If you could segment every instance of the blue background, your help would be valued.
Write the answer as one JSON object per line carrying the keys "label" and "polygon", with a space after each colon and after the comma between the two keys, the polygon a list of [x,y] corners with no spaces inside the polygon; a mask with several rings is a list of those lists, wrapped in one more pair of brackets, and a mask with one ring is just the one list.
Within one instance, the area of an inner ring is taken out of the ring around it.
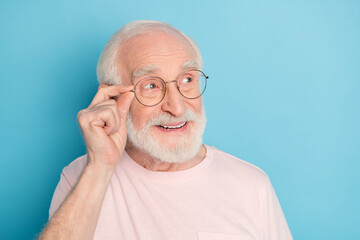
{"label": "blue background", "polygon": [[33,239],[47,221],[49,204],[63,167],[86,151],[76,119],[77,112],[89,104],[97,89],[95,69],[100,52],[112,34],[122,25],[136,19],[153,19],[166,21],[193,37],[200,46],[205,64],[204,71],[210,76],[209,85],[204,97],[208,120],[205,142],[261,167],[270,177],[281,203],[294,239],[360,239],[359,217],[360,213],[360,173],[360,112],[360,1],[349,1],[174,1],[57,1],[20,1],[2,0],[0,4],[0,108],[1,112],[0,177],[0,239]]}

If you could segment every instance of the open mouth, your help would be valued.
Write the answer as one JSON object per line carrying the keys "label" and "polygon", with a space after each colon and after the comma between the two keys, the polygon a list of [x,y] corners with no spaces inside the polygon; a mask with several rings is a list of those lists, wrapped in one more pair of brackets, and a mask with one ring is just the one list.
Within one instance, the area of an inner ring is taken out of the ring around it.
{"label": "open mouth", "polygon": [[179,129],[183,127],[187,124],[187,122],[183,122],[178,124],[172,125],[156,125],[159,127],[166,130],[174,130]]}

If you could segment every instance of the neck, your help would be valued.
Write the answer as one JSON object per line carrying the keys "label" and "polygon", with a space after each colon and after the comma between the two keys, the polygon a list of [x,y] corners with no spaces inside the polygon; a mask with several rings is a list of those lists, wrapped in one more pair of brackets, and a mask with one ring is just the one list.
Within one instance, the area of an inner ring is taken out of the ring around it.
{"label": "neck", "polygon": [[180,171],[192,168],[201,162],[205,158],[206,154],[206,149],[204,145],[201,146],[198,152],[195,157],[184,162],[178,163],[170,163],[164,162],[158,159],[153,158],[151,155],[136,147],[128,141],[125,149],[130,157],[138,164],[143,167],[151,171],[160,171],[165,172]]}

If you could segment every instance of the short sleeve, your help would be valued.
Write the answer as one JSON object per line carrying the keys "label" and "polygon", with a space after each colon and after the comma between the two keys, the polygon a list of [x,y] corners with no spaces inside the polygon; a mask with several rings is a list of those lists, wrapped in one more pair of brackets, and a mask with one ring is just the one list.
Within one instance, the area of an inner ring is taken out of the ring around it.
{"label": "short sleeve", "polygon": [[261,218],[263,222],[263,226],[264,232],[263,231],[264,239],[269,240],[291,240],[293,239],[287,223],[276,194],[268,177],[267,178],[264,187],[260,195],[260,208]]}
{"label": "short sleeve", "polygon": [[64,173],[62,172],[61,174],[59,183],[58,183],[54,193],[52,199],[49,211],[49,221],[51,218],[58,209],[67,196],[70,192],[72,188],[71,184],[69,182],[66,178]]}
{"label": "short sleeve", "polygon": [[85,155],[78,158],[64,168],[61,174],[59,183],[58,184],[53,195],[49,211],[49,219],[52,219],[51,218],[61,205],[66,198],[70,193],[72,189],[76,184],[81,174],[87,163],[87,159],[86,155]]}

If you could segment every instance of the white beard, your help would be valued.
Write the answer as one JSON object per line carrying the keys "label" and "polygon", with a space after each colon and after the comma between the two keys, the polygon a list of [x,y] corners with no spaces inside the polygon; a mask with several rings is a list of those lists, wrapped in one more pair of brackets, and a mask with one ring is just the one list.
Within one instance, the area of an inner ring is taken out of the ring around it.
{"label": "white beard", "polygon": [[[144,128],[140,130],[136,130],[129,112],[127,116],[127,120],[126,124],[127,126],[128,138],[133,145],[139,149],[144,151],[154,158],[156,160],[160,160],[161,162],[174,163],[179,163],[187,161],[195,157],[195,156],[199,151],[202,144],[202,137],[206,123],[204,107],[198,117],[193,111],[186,109],[184,115],[177,118],[165,113],[161,114],[153,119],[148,120]],[[185,121],[192,124],[190,134],[179,137],[177,142],[171,146],[162,143],[155,137],[150,132],[151,127],[158,125],[165,125],[173,123],[185,122]]]}

